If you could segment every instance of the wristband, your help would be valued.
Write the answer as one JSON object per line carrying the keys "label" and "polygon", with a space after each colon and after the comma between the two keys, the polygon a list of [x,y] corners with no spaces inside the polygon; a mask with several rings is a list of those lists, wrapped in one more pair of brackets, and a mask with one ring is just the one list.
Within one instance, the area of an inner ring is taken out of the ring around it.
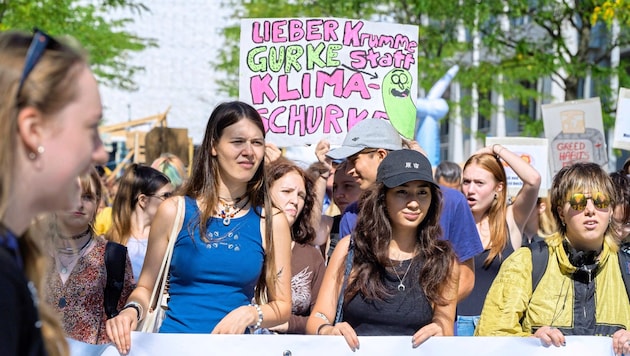
{"label": "wristband", "polygon": [[319,177],[322,178],[324,178],[326,180],[330,177],[331,173],[330,171],[327,171],[323,173],[320,173]]}
{"label": "wristband", "polygon": [[317,328],[316,335],[321,335],[321,331],[323,327],[327,326],[331,326],[332,327],[333,325],[329,323],[326,323],[322,324]]}
{"label": "wristband", "polygon": [[258,316],[258,318],[255,324],[250,326],[253,330],[256,330],[260,328],[264,318],[263,317],[262,309],[261,308],[258,304],[254,303],[249,305],[252,306],[256,309]]}
{"label": "wristband", "polygon": [[137,302],[133,301],[126,303],[125,306],[121,309],[124,310],[130,308],[132,308],[136,310],[137,312],[137,319],[138,323],[141,319],[142,321],[143,312],[143,308],[141,304]]}

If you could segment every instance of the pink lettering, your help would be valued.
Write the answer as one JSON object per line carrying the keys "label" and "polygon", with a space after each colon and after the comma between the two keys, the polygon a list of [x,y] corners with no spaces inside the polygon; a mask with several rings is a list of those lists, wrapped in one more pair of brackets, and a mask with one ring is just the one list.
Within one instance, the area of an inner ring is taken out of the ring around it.
{"label": "pink lettering", "polygon": [[276,100],[276,96],[274,91],[270,85],[272,78],[270,74],[267,74],[262,77],[260,76],[254,76],[250,78],[250,91],[252,94],[252,104],[257,105],[263,104],[265,95],[269,100],[270,102],[274,102]]}

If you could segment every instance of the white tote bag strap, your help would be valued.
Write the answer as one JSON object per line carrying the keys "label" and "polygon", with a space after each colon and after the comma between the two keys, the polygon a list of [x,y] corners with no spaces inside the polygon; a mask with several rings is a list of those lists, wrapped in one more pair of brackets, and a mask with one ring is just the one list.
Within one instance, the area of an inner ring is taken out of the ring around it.
{"label": "white tote bag strap", "polygon": [[169,235],[168,245],[164,255],[158,275],[151,295],[149,307],[152,310],[158,307],[159,300],[164,293],[164,290],[166,286],[166,282],[170,268],[171,260],[175,242],[183,223],[185,208],[185,198],[183,196],[178,197],[176,218],[175,218],[172,229]]}

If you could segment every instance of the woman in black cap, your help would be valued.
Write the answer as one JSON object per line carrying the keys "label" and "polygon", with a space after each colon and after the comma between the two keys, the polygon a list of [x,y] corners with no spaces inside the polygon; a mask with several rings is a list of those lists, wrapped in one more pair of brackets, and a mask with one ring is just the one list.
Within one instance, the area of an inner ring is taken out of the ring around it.
{"label": "woman in black cap", "polygon": [[[412,335],[412,346],[416,347],[432,336],[452,335],[457,296],[459,271],[456,257],[449,243],[440,239],[442,233],[439,222],[441,207],[441,190],[433,181],[430,162],[421,153],[411,150],[398,150],[390,153],[379,165],[376,182],[360,199],[360,210],[355,231],[350,239],[342,239],[331,257],[318,298],[307,324],[308,334],[333,335],[343,335],[351,348],[355,350],[359,348],[358,336],[379,335]],[[342,313],[343,321],[337,316]]]}

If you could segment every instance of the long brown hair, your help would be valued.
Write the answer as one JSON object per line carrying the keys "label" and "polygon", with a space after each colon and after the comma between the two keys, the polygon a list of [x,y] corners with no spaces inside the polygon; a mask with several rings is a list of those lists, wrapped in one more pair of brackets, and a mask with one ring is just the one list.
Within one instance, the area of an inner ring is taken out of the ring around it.
{"label": "long brown hair", "polygon": [[[203,202],[198,220],[193,228],[198,228],[202,241],[209,241],[206,233],[208,220],[216,214],[216,209],[219,199],[218,195],[219,183],[219,165],[216,157],[211,154],[212,150],[218,142],[226,128],[242,120],[248,120],[255,124],[264,135],[265,131],[262,119],[257,111],[251,105],[238,101],[233,101],[220,104],[213,110],[208,121],[204,137],[197,156],[193,164],[190,176],[181,190],[183,194]],[[277,273],[275,265],[274,248],[272,228],[272,206],[264,176],[264,158],[253,177],[247,184],[248,198],[253,209],[257,212],[260,207],[264,208],[266,250],[263,265],[264,272],[257,283],[255,299],[259,302],[265,299],[264,293],[269,293],[273,300],[275,296],[275,287],[277,280]]]}
{"label": "long brown hair", "polygon": [[490,154],[477,154],[470,157],[466,162],[464,166],[464,170],[470,165],[475,164],[491,173],[498,184],[503,184],[503,189],[495,193],[496,197],[491,204],[490,209],[485,213],[488,217],[491,244],[488,256],[484,262],[484,265],[489,265],[493,260],[497,256],[501,257],[501,252],[509,242],[507,225],[506,221],[507,211],[507,180],[504,168],[498,157]]}
{"label": "long brown hair", "polygon": [[[359,292],[368,299],[376,299],[381,300],[389,295],[384,284],[386,273],[386,267],[391,265],[389,257],[389,245],[392,238],[392,228],[387,211],[385,196],[388,189],[383,183],[374,183],[367,191],[363,193],[359,201],[359,213],[353,237],[355,243],[352,276],[346,290],[345,300],[349,300]],[[456,257],[450,243],[441,239],[442,231],[440,224],[440,218],[442,194],[440,189],[435,184],[429,184],[432,196],[431,203],[426,216],[417,229],[418,255],[413,258],[422,262],[422,267],[418,281],[429,301],[441,305],[447,304],[448,300],[442,295],[447,285],[458,282],[450,280],[450,272]],[[343,274],[346,265],[342,265],[339,273]]]}
{"label": "long brown hair", "polygon": [[[47,118],[51,118],[75,98],[78,92],[77,77],[87,65],[85,57],[79,50],[60,44],[54,49],[46,49],[18,93],[19,83],[25,63],[27,52],[33,36],[18,32],[9,31],[0,34],[0,92],[4,100],[0,108],[0,166],[5,167],[0,174],[0,217],[4,216],[11,203],[7,198],[13,185],[12,168],[16,163],[16,147],[17,118],[20,110],[27,107],[37,108]],[[20,249],[23,255],[26,277],[35,284],[39,292],[39,300],[45,300],[41,296],[44,286],[43,276],[47,267],[47,261],[42,252],[41,239],[32,232],[27,232],[19,239]],[[45,303],[39,303],[40,318],[42,322],[42,331],[48,355],[61,355],[70,353],[58,317]]]}
{"label": "long brown hair", "polygon": [[112,223],[111,228],[106,235],[106,239],[121,244],[126,245],[130,237],[132,229],[132,215],[138,203],[139,196],[142,194],[149,196],[154,194],[164,186],[169,183],[168,177],[159,171],[149,166],[137,164],[132,164],[126,169],[124,174],[120,181],[118,190],[114,199],[112,207]]}

